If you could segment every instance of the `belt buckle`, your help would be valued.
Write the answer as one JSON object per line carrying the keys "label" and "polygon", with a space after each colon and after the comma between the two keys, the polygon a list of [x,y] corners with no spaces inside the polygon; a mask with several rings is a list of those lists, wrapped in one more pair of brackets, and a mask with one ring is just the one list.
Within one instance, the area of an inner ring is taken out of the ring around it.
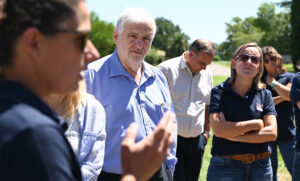
{"label": "belt buckle", "polygon": [[[245,164],[249,164],[253,163],[256,159],[254,154],[250,153],[245,153],[247,154],[242,154],[242,162]],[[246,158],[244,157],[248,158],[251,157],[252,159],[248,161],[244,159]]]}

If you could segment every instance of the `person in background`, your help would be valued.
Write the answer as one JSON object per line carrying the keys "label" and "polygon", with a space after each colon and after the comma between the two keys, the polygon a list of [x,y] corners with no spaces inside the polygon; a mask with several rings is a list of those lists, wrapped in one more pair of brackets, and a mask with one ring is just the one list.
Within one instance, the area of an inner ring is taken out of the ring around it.
{"label": "person in background", "polygon": [[295,153],[291,153],[289,154],[294,154],[294,161],[292,179],[293,181],[297,181],[300,180],[300,127],[299,129],[300,121],[300,73],[298,72],[294,77],[293,82],[292,80],[292,85],[291,89],[290,94],[291,103],[293,104],[295,113],[296,131],[296,144]]}
{"label": "person in background", "polygon": [[66,120],[68,124],[68,128],[65,133],[66,137],[71,145],[74,151],[79,163],[81,168],[82,178],[84,181],[97,180],[103,165],[105,145],[106,132],[105,131],[105,112],[103,106],[91,95],[86,93],[84,81],[80,81],[80,88],[75,92],[70,93],[66,95],[53,95],[49,97],[46,101],[54,111],[60,115]]}
{"label": "person in background", "polygon": [[293,172],[293,166],[295,147],[295,136],[294,113],[293,107],[290,101],[290,96],[289,96],[293,78],[294,78],[294,73],[287,73],[283,65],[283,61],[281,55],[271,46],[267,46],[262,48],[264,59],[264,71],[263,75],[261,79],[267,86],[266,88],[271,91],[277,114],[277,126],[278,130],[277,137],[276,141],[269,143],[272,150],[271,155],[271,159],[273,174],[273,181],[277,181],[277,171],[278,165],[277,150],[277,146],[278,146],[285,164],[291,176]]}
{"label": "person in background", "polygon": [[207,176],[207,181],[228,180],[251,180],[272,181],[272,170],[270,160],[270,150],[267,142],[276,140],[277,133],[276,114],[275,108],[272,97],[271,92],[264,88],[260,80],[263,72],[263,54],[261,48],[255,43],[247,43],[240,46],[235,52],[231,62],[231,77],[224,82],[212,89],[211,96],[209,114],[211,126],[214,133],[212,148],[211,152],[212,156],[209,166]]}
{"label": "person in background", "polygon": [[214,44],[209,41],[204,39],[196,39],[190,46],[188,51],[184,52],[182,56],[167,60],[158,65],[158,67],[164,74],[168,82],[170,93],[174,107],[178,124],[178,128],[177,149],[176,156],[178,160],[174,174],[174,180],[183,181],[181,180],[193,181],[197,181],[199,177],[205,146],[210,135],[210,131],[208,113],[210,94],[213,84],[213,80],[211,70],[207,66],[213,61],[215,50]]}
{"label": "person in background", "polygon": [[[0,80],[0,180],[81,180],[81,171],[71,147],[64,136],[64,131],[67,127],[64,121],[47,106],[43,101],[53,94],[67,94],[77,90],[82,77],[80,73],[85,67],[92,55],[88,51],[92,42],[87,41],[90,29],[89,14],[85,3],[81,0],[30,0],[26,1],[14,0],[0,0]],[[138,143],[132,142],[136,135],[128,133],[136,131],[134,127],[129,129],[122,149],[124,158],[123,170],[126,170],[122,178],[136,179],[140,178],[146,179],[157,170],[169,152],[170,146],[174,140],[174,117],[171,113],[161,119],[160,125],[155,129],[153,133]],[[143,169],[142,165],[149,160],[150,155],[152,163],[147,165],[147,169]],[[127,157],[135,165],[128,164]],[[151,150],[155,154],[149,154],[149,150]]]}
{"label": "person in background", "polygon": [[[114,53],[104,61],[100,60],[94,62],[88,65],[88,69],[85,73],[86,84],[88,92],[94,95],[97,100],[99,100],[104,107],[106,114],[106,130],[107,136],[105,150],[104,164],[98,180],[120,180],[123,170],[121,166],[121,143],[130,124],[135,121],[139,129],[136,141],[140,141],[150,135],[157,126],[164,113],[169,110],[173,112],[173,107],[166,79],[162,73],[156,68],[145,62],[144,59],[149,52],[156,30],[155,19],[145,10],[141,8],[129,8],[123,12],[119,18],[113,34],[114,41],[117,47]],[[175,156],[176,148],[176,137],[174,143],[171,147],[170,153],[158,172],[150,179],[154,180],[172,180],[172,174],[177,160]]]}

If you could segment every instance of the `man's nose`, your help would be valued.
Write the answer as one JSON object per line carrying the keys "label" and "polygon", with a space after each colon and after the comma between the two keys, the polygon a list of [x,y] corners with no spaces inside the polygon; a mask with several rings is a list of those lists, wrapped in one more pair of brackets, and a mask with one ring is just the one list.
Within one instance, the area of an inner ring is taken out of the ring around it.
{"label": "man's nose", "polygon": [[100,54],[94,45],[91,41],[92,40],[88,40],[84,51],[85,61],[86,65],[87,64],[100,58]]}
{"label": "man's nose", "polygon": [[144,43],[142,39],[140,39],[136,40],[136,43],[135,43],[138,49],[139,47],[139,49],[143,48],[143,45]]}

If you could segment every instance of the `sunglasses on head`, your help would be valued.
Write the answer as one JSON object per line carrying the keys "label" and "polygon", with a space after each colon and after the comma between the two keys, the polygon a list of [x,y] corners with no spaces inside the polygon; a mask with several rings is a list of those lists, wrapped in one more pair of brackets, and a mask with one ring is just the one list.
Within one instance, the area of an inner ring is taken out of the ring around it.
{"label": "sunglasses on head", "polygon": [[85,48],[90,35],[90,31],[82,31],[67,29],[57,29],[54,31],[58,32],[67,33],[71,33],[80,35],[80,41],[81,41],[80,45],[81,45],[80,47],[82,51],[83,52]]}
{"label": "sunglasses on head", "polygon": [[276,60],[276,58],[274,57],[269,58],[271,59],[264,59],[264,63],[267,64],[270,62],[275,62]]}
{"label": "sunglasses on head", "polygon": [[259,58],[258,57],[254,55],[244,54],[240,54],[238,57],[239,60],[243,62],[246,62],[250,59],[253,64],[258,64],[259,62]]}

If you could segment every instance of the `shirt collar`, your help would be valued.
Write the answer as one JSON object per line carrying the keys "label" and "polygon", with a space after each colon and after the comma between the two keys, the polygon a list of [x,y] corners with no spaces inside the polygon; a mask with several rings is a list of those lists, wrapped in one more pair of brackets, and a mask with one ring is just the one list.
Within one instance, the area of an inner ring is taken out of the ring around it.
{"label": "shirt collar", "polygon": [[60,126],[65,130],[67,129],[67,126],[64,120],[48,107],[49,106],[45,103],[37,96],[23,85],[16,82],[1,80],[0,83],[0,91],[1,89],[0,99],[5,100],[3,99],[10,100],[11,100],[17,103],[23,103],[27,104],[31,106],[50,117]]}
{"label": "shirt collar", "polygon": [[180,66],[181,69],[188,69],[189,71],[189,68],[185,60],[184,61],[184,57],[185,53],[188,53],[186,52],[184,52],[181,57]]}
{"label": "shirt collar", "polygon": [[276,76],[276,79],[280,78],[285,77],[288,75],[286,74],[288,73],[284,72],[279,74]]}
{"label": "shirt collar", "polygon": [[[228,82],[230,79],[231,78],[227,78],[227,80],[221,83],[220,86],[221,88],[225,90],[230,92],[234,92],[232,88]],[[248,92],[247,94],[258,91],[260,89],[253,83],[251,88]]]}
{"label": "shirt collar", "polygon": [[110,63],[110,74],[108,74],[112,77],[113,76],[117,76],[121,75],[129,77],[130,75],[126,70],[124,66],[122,64],[119,58],[117,52],[117,48],[109,59]]}
{"label": "shirt collar", "polygon": [[[117,53],[117,49],[116,49],[110,58],[111,59],[110,70],[110,74],[108,74],[112,77],[113,76],[117,76],[121,75],[125,76],[130,77],[130,75],[125,68],[121,62],[119,58]],[[143,62],[143,75],[147,78],[154,76],[154,74],[150,67],[150,65],[144,61]]]}

